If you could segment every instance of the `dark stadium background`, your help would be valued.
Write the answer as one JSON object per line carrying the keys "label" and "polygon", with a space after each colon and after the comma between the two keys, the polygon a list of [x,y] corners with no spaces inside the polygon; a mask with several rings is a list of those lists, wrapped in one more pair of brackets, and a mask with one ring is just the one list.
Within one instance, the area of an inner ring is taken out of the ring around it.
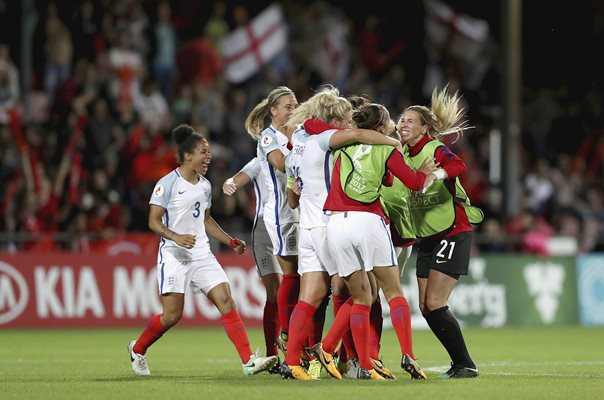
{"label": "dark stadium background", "polygon": [[[604,61],[599,57],[604,41],[604,7],[602,2],[593,0],[572,3],[537,1],[517,1],[521,6],[521,79],[517,101],[520,112],[517,116],[522,124],[518,145],[506,150],[503,155],[517,168],[511,179],[495,182],[488,181],[489,159],[486,154],[489,131],[501,129],[504,147],[507,139],[505,120],[506,71],[503,67],[506,19],[504,9],[508,1],[446,0],[459,13],[488,21],[491,39],[497,47],[489,71],[477,90],[461,88],[469,105],[468,114],[476,129],[459,146],[466,146],[471,156],[467,178],[481,181],[469,191],[473,201],[485,209],[489,223],[477,228],[477,240],[482,250],[522,250],[522,235],[536,227],[543,226],[548,235],[568,234],[590,238],[588,243],[578,243],[581,251],[600,250],[603,246],[603,217],[598,205],[603,204],[601,146],[598,138],[603,127],[602,98]],[[377,1],[361,4],[345,1],[325,2],[351,23],[351,49],[357,52],[355,35],[360,31],[367,15],[375,14],[380,22],[380,49],[384,51],[401,44],[404,50],[392,58],[385,69],[373,72],[371,78],[382,97],[388,84],[387,75],[393,66],[403,66],[405,75],[404,88],[399,88],[404,99],[392,104],[391,114],[396,117],[401,110],[399,106],[410,102],[427,104],[429,99],[421,89],[425,76],[427,62],[424,25],[425,10],[421,0],[399,2]],[[8,44],[11,58],[19,70],[23,71],[23,29],[28,23],[33,25],[30,86],[22,89],[22,94],[42,88],[44,59],[42,51],[43,36],[41,26],[49,1],[0,1],[0,41]],[[178,31],[178,41],[182,43],[200,33],[211,13],[214,1],[170,1],[174,17],[186,27]],[[242,136],[216,138],[217,150],[224,146],[247,146],[243,154],[221,156],[218,150],[210,176],[217,188],[225,177],[235,172],[252,155],[253,145]],[[578,186],[570,199],[561,200],[554,189],[549,196],[530,206],[525,205],[535,186],[527,183],[527,179],[545,173],[557,179],[553,187]],[[216,212],[228,227],[246,237],[252,222],[251,211],[243,201],[224,209],[216,208]],[[131,213],[131,222],[119,228],[129,231],[146,231],[146,212],[144,201],[130,199],[126,199]],[[232,92],[241,89],[255,97],[246,99],[247,110],[257,100],[266,84],[256,78],[239,85],[233,85],[225,93],[229,101],[236,101]],[[227,7],[225,18],[231,28],[235,26],[231,13],[236,6],[243,6],[252,18],[272,2],[266,1],[226,1]],[[56,0],[59,17],[69,28],[71,19],[81,2]],[[96,18],[127,1],[94,1]],[[15,166],[3,164],[2,168],[0,197],[7,196],[6,189]],[[297,17],[286,14],[291,10],[300,10],[312,3],[292,0],[281,2],[288,19]],[[323,81],[312,72],[300,96],[301,100]],[[48,135],[57,134],[52,115],[37,127]],[[142,1],[143,8],[152,20],[156,1]],[[543,97],[553,108],[547,116],[538,107]],[[546,119],[545,126],[535,133],[534,118]],[[59,151],[48,159],[55,169],[61,156]],[[71,214],[58,225],[69,232]],[[11,231],[3,224],[0,230],[5,232],[2,242],[4,247]],[[507,244],[493,243],[492,234],[499,238],[504,237]],[[584,179],[577,186],[572,174],[580,174]],[[145,186],[139,195],[145,198]],[[38,15],[28,20],[24,15]],[[290,34],[297,34],[292,24]],[[169,140],[169,132],[163,131],[164,136]],[[23,12],[29,8],[33,13]]]}

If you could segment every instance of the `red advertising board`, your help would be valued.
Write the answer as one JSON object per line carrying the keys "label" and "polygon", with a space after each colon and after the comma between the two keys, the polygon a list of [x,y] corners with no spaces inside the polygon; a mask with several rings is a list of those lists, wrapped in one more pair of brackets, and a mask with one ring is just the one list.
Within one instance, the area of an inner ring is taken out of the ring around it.
{"label": "red advertising board", "polygon": [[[156,269],[156,256],[148,254],[122,254],[115,256],[100,254],[83,255],[51,253],[47,254],[0,254],[0,328],[77,327],[131,327],[144,326],[150,317],[161,312]],[[232,293],[241,316],[247,326],[260,326],[262,320],[265,291],[256,271],[251,251],[242,256],[232,253],[225,252],[216,254],[218,260],[225,270],[230,281]],[[179,324],[185,326],[220,326],[220,315],[214,305],[202,294],[189,294],[186,298],[183,317]]]}

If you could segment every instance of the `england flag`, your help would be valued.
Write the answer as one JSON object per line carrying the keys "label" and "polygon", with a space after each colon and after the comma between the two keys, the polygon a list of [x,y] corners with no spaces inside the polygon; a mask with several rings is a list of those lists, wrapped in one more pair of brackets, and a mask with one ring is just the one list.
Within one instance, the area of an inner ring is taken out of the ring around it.
{"label": "england flag", "polygon": [[274,57],[285,47],[287,39],[287,28],[280,5],[275,3],[264,10],[247,25],[237,29],[221,40],[220,47],[225,68],[224,75],[226,80],[236,84],[245,81],[257,72],[261,66],[269,61]]}

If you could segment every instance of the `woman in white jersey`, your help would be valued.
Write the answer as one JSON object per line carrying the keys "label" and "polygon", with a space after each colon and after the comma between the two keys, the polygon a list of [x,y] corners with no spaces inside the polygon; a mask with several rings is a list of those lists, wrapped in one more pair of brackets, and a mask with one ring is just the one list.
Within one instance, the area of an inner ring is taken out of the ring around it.
{"label": "woman in white jersey", "polygon": [[267,189],[267,195],[264,207],[264,221],[273,246],[273,253],[277,257],[283,276],[271,273],[265,281],[268,291],[277,288],[277,300],[281,335],[277,336],[276,343],[285,354],[287,344],[290,316],[297,301],[299,289],[299,276],[297,272],[297,230],[299,218],[298,210],[291,209],[287,202],[285,166],[285,159],[289,152],[289,139],[284,128],[285,124],[298,105],[296,97],[293,91],[287,87],[281,86],[271,91],[268,96],[255,106],[246,119],[245,124],[246,131],[258,142],[257,155],[261,165],[260,179],[265,182]]}
{"label": "woman in white jersey", "polygon": [[229,246],[240,255],[245,251],[245,242],[227,235],[210,215],[211,199],[211,184],[205,177],[211,158],[209,142],[190,126],[182,124],[173,130],[172,135],[178,146],[179,167],[162,178],[157,183],[150,198],[149,226],[152,231],[161,237],[158,254],[157,271],[163,312],[151,318],[146,328],[137,340],[132,340],[127,347],[133,370],[137,375],[150,375],[145,355],[148,348],[182,318],[185,296],[191,287],[203,292],[217,308],[221,315],[221,321],[229,339],[233,342],[241,359],[244,375],[252,375],[273,367],[278,361],[276,356],[261,357],[252,353],[246,329],[236,309],[226,274],[211,251],[208,235]]}
{"label": "woman in white jersey", "polygon": [[[230,196],[234,194],[238,188],[244,186],[251,181],[253,183],[256,200],[255,216],[252,231],[252,250],[258,273],[266,290],[266,300],[263,315],[263,327],[267,356],[277,355],[277,350],[275,339],[279,333],[279,326],[277,302],[277,292],[278,286],[272,283],[280,281],[281,271],[276,257],[273,253],[273,246],[264,223],[264,205],[267,195],[265,182],[259,178],[261,169],[259,159],[256,157],[251,160],[238,172],[223,183],[223,193]],[[279,373],[279,366],[277,365],[269,370],[270,373]]]}
{"label": "woman in white jersey", "polygon": [[[290,334],[285,364],[281,368],[283,377],[304,380],[314,379],[301,366],[299,355],[305,338],[305,328],[328,292],[331,282],[331,277],[337,273],[336,265],[329,252],[326,235],[327,217],[322,210],[330,187],[332,161],[330,150],[352,143],[383,144],[401,147],[398,142],[377,132],[366,129],[351,129],[352,115],[352,106],[346,98],[339,96],[339,90],[329,85],[302,104],[290,118],[287,126],[301,126],[292,137],[292,149],[287,161],[288,182],[294,181],[298,189],[287,190],[292,208],[299,205],[300,215],[298,253],[299,259],[298,271],[301,276],[300,296],[290,319]],[[305,122],[318,125],[312,118],[322,121],[326,129],[311,131],[301,125]],[[299,191],[300,197],[293,194]]]}

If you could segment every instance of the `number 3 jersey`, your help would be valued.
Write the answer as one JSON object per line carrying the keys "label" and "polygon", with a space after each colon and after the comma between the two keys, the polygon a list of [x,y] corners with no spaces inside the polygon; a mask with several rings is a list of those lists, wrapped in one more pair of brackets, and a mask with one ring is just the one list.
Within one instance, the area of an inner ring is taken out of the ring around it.
{"label": "number 3 jersey", "polygon": [[186,249],[165,238],[161,237],[158,254],[158,263],[174,260],[184,262],[206,258],[211,252],[209,240],[205,228],[205,211],[211,207],[211,183],[204,177],[198,174],[198,182],[193,184],[184,179],[176,168],[175,170],[163,177],[157,182],[150,199],[149,204],[158,206],[165,209],[162,221],[168,228],[178,234],[191,234],[196,236],[195,246],[191,249]]}

